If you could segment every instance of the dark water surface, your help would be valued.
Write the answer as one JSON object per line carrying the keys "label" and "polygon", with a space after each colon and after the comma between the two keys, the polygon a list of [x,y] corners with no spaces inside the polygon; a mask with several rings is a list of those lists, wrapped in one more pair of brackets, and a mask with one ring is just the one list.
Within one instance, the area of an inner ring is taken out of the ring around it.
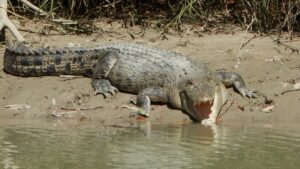
{"label": "dark water surface", "polygon": [[239,125],[233,125],[229,126],[223,125],[216,126],[212,128],[207,128],[197,124],[190,124],[188,125],[159,125],[140,128],[123,128],[119,129],[113,128],[100,129],[94,128],[78,128],[64,129],[34,128],[29,125],[0,125],[0,169],[16,169],[20,168],[29,169],[90,169],[123,168],[133,169],[162,168],[199,168],[212,169],[216,168],[229,169],[300,169],[300,127],[288,127],[276,129],[271,127],[254,127]]}

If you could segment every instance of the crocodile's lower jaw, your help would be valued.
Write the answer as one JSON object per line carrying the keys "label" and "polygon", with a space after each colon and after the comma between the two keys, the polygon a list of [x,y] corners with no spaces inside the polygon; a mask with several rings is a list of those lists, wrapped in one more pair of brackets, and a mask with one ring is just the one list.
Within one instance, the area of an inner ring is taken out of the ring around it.
{"label": "crocodile's lower jaw", "polygon": [[206,102],[198,104],[197,103],[194,107],[197,113],[197,116],[202,118],[205,119],[209,118],[211,116],[208,116],[212,113],[213,101],[211,102]]}

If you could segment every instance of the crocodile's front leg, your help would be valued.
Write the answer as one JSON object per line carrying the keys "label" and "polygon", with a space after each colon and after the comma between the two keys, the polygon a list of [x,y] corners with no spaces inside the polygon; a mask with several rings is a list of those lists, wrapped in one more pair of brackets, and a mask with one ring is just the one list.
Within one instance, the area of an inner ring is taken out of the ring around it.
{"label": "crocodile's front leg", "polygon": [[157,87],[149,87],[151,88],[146,88],[140,91],[139,92],[137,98],[137,106],[139,107],[139,111],[137,113],[144,116],[149,117],[151,101],[154,102],[160,102],[164,103],[168,102],[168,97],[167,92],[165,88]]}
{"label": "crocodile's front leg", "polygon": [[112,94],[113,95],[116,93],[114,92],[118,92],[118,89],[111,85],[111,83],[106,79],[104,79],[108,77],[108,75],[116,63],[117,61],[117,53],[113,51],[109,51],[111,52],[106,52],[102,58],[98,61],[94,70],[91,84],[94,90],[95,95],[96,94],[101,94],[105,96],[103,97],[107,97],[108,93]]}
{"label": "crocodile's front leg", "polygon": [[243,79],[239,74],[232,72],[227,72],[221,71],[219,72],[215,72],[215,77],[222,81],[223,83],[226,87],[230,87],[232,86],[244,97],[246,96],[250,98],[256,98],[257,96],[254,90],[248,89],[246,87],[245,83]]}

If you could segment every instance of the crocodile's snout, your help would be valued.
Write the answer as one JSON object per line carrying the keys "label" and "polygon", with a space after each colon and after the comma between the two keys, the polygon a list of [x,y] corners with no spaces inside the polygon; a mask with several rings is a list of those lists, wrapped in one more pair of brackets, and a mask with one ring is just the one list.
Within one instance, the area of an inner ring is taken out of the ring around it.
{"label": "crocodile's snout", "polygon": [[212,79],[204,77],[205,78],[201,78],[195,79],[191,82],[192,81],[189,81],[185,84],[183,92],[180,94],[181,98],[182,108],[192,117],[194,121],[202,122],[203,120],[210,121],[206,123],[214,123],[220,110],[220,109],[224,103],[225,99],[225,87],[220,83],[219,83],[217,79]]}

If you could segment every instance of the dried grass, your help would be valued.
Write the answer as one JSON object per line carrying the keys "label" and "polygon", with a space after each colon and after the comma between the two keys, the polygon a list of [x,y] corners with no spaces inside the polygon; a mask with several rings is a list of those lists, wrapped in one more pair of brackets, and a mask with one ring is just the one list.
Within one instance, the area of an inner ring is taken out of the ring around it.
{"label": "dried grass", "polygon": [[[31,2],[49,13],[55,13],[64,18],[73,19],[83,18],[85,19],[90,18],[107,17],[115,19],[122,19],[125,23],[136,24],[144,24],[151,20],[156,20],[158,27],[168,28],[172,27],[180,31],[182,23],[189,23],[205,25],[209,28],[221,24],[238,24],[245,28],[251,23],[254,17],[255,21],[248,30],[261,33],[280,32],[284,31],[289,33],[291,37],[294,32],[299,32],[300,27],[299,23],[300,19],[299,15],[300,11],[300,0],[220,0],[147,0],[143,1],[121,0],[67,0],[63,1],[57,0],[31,0]],[[12,3],[14,7],[22,5],[16,2]]]}

